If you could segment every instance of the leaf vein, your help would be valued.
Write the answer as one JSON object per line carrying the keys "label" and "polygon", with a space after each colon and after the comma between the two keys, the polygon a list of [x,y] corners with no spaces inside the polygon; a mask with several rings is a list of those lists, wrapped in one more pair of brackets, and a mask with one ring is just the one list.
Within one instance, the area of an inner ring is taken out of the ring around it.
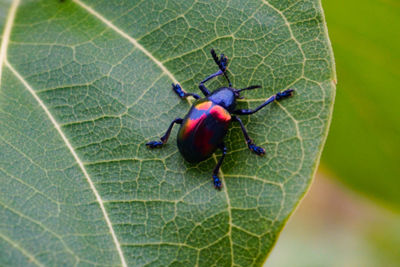
{"label": "leaf vein", "polygon": [[118,240],[115,233],[110,220],[106,211],[102,200],[100,196],[84,166],[82,161],[80,159],[59,125],[53,116],[43,102],[38,96],[34,90],[25,80],[13,67],[6,59],[5,62],[6,65],[21,82],[32,95],[46,114],[57,131],[67,147],[70,151],[79,166],[95,196],[98,203],[102,212],[111,235],[116,247],[118,253],[120,257],[122,265],[125,267],[127,266],[125,259]]}
{"label": "leaf vein", "polygon": [[130,42],[147,56],[155,63],[156,63],[163,72],[167,74],[167,75],[174,83],[178,83],[177,79],[176,79],[170,71],[158,60],[146,49],[135,39],[120,29],[111,22],[89,6],[85,4],[79,0],[73,0],[73,1],[91,14],[97,18],[105,24],[110,28],[126,39]]}
{"label": "leaf vein", "polygon": [[1,39],[2,39],[2,41],[0,49],[0,84],[1,86],[2,74],[2,69],[7,57],[7,50],[10,37],[12,28],[14,21],[16,12],[20,2],[20,0],[14,0],[12,4],[8,14],[3,35]]}
{"label": "leaf vein", "polygon": [[0,237],[12,246],[14,247],[27,257],[29,260],[30,261],[37,265],[37,266],[44,267],[44,265],[35,258],[34,255],[31,254],[16,243],[12,240],[0,233]]}
{"label": "leaf vein", "polygon": [[[62,237],[44,225],[43,224],[42,222],[38,221],[33,218],[22,213],[8,206],[1,202],[0,201],[0,206],[8,210],[22,218],[23,218],[37,225],[45,231],[52,235],[53,235],[61,242],[68,252],[72,254],[77,259],[75,260],[79,261],[79,259],[69,247],[62,238]],[[1,232],[0,234],[1,236]]]}

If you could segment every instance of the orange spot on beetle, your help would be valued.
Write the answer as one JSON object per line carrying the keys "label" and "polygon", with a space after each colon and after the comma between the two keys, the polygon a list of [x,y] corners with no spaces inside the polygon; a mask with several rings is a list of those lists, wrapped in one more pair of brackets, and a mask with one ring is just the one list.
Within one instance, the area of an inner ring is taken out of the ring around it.
{"label": "orange spot on beetle", "polygon": [[231,120],[231,116],[227,110],[220,106],[216,105],[210,110],[210,114],[215,118],[220,121],[224,121],[226,122]]}
{"label": "orange spot on beetle", "polygon": [[196,107],[195,105],[196,109],[201,110],[207,110],[211,107],[212,103],[211,101],[207,101],[202,103],[196,105]]}

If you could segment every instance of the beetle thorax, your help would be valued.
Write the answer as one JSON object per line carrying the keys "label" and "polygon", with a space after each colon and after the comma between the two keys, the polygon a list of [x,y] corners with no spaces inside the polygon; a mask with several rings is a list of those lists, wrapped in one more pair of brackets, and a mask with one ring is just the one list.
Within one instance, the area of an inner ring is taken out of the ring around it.
{"label": "beetle thorax", "polygon": [[234,109],[236,105],[236,96],[232,88],[222,87],[211,93],[207,98],[215,104],[219,105],[223,107],[231,113]]}

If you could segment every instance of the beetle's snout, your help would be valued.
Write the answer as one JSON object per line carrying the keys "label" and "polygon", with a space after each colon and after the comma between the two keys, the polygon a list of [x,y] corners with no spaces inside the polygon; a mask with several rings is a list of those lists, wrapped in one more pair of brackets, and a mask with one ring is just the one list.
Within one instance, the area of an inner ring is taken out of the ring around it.
{"label": "beetle's snout", "polygon": [[237,90],[234,90],[235,96],[236,98],[240,99],[244,98],[240,96],[240,92],[246,90],[250,90],[260,88],[262,87],[259,85],[254,85],[249,87],[248,87]]}
{"label": "beetle's snout", "polygon": [[233,89],[235,90],[233,90],[234,92],[235,98],[238,99],[242,99],[245,97],[241,96],[240,95],[240,90]]}

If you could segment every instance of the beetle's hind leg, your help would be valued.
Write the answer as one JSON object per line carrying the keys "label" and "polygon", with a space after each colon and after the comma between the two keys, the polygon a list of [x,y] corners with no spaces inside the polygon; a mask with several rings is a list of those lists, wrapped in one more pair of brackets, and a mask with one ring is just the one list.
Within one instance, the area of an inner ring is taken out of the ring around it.
{"label": "beetle's hind leg", "polygon": [[173,121],[172,121],[169,127],[166,132],[160,139],[162,141],[153,141],[146,143],[146,146],[150,147],[148,148],[153,148],[160,147],[166,143],[167,142],[170,135],[172,129],[175,123],[178,124],[182,124],[183,120],[182,118],[177,118]]}
{"label": "beetle's hind leg", "polygon": [[232,119],[236,121],[240,124],[243,134],[249,149],[258,155],[262,156],[263,155],[265,154],[265,149],[261,147],[256,146],[250,138],[244,125],[240,118],[233,116]]}
{"label": "beetle's hind leg", "polygon": [[222,184],[222,183],[219,177],[218,178],[218,173],[223,161],[225,156],[227,152],[227,149],[225,145],[223,144],[221,145],[222,155],[218,162],[213,171],[213,180],[214,186],[217,190],[221,190]]}
{"label": "beetle's hind leg", "polygon": [[175,93],[182,99],[187,98],[185,97],[191,96],[195,98],[195,99],[199,99],[200,97],[200,96],[194,93],[186,93],[179,84],[176,84],[172,83],[172,88]]}

